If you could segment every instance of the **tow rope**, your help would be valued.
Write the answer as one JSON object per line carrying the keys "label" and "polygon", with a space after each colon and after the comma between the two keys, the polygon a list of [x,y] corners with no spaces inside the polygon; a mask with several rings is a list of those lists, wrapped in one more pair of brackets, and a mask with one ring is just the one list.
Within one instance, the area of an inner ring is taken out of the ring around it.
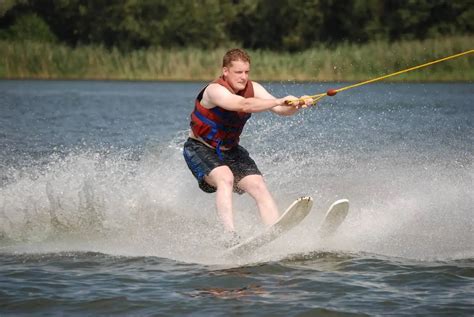
{"label": "tow rope", "polygon": [[326,96],[335,96],[339,92],[347,90],[364,85],[378,81],[394,76],[409,72],[418,69],[432,65],[438,63],[445,61],[463,56],[469,54],[474,53],[474,50],[469,50],[464,52],[456,54],[439,59],[416,66],[389,74],[372,79],[344,87],[336,89],[329,89],[324,93],[313,95],[288,102],[291,104],[304,104],[304,100],[309,98],[313,99],[313,106],[315,106],[317,102]]}

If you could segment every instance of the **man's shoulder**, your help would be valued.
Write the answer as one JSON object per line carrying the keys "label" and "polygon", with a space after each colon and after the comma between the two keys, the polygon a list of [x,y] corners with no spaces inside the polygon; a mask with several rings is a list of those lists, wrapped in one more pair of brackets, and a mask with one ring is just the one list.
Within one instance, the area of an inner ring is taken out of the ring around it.
{"label": "man's shoulder", "polygon": [[206,94],[209,96],[220,96],[223,94],[228,95],[226,94],[231,94],[231,93],[228,89],[221,85],[217,83],[210,83],[206,88],[204,94]]}
{"label": "man's shoulder", "polygon": [[254,89],[257,88],[263,88],[263,86],[259,83],[255,81],[251,81],[252,84]]}
{"label": "man's shoulder", "polygon": [[226,88],[221,85],[217,83],[210,83],[205,89],[203,93],[203,97],[201,101],[201,103],[204,107],[209,109],[214,107],[217,106],[217,100],[218,100],[230,93]]}
{"label": "man's shoulder", "polygon": [[228,91],[224,86],[216,82],[214,82],[210,83],[207,87],[207,89],[218,90],[223,90]]}
{"label": "man's shoulder", "polygon": [[254,93],[255,97],[260,98],[267,98],[272,97],[270,93],[266,90],[264,86],[257,82],[253,81],[253,85]]}

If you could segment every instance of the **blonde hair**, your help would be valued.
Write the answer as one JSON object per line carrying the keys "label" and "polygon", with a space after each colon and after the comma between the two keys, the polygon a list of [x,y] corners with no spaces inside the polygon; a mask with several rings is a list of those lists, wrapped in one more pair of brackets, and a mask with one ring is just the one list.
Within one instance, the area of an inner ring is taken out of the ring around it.
{"label": "blonde hair", "polygon": [[240,61],[248,62],[250,65],[250,56],[243,50],[238,48],[234,48],[226,52],[226,53],[223,58],[223,62],[222,66],[225,67],[230,67],[232,62],[235,61],[242,60]]}

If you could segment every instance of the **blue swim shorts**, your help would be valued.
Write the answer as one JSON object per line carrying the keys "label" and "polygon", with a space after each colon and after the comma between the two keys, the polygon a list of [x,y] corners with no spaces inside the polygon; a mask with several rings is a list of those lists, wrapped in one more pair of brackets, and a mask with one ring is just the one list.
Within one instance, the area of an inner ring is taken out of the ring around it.
{"label": "blue swim shorts", "polygon": [[218,155],[217,151],[201,142],[191,138],[188,138],[184,145],[183,154],[186,162],[189,168],[198,182],[199,186],[204,192],[211,193],[215,192],[216,188],[207,183],[204,179],[204,176],[208,175],[214,169],[220,166],[228,166],[234,175],[234,192],[241,194],[244,192],[236,186],[240,180],[249,175],[262,175],[254,161],[249,155],[248,151],[239,145],[229,150],[221,150],[221,155]]}

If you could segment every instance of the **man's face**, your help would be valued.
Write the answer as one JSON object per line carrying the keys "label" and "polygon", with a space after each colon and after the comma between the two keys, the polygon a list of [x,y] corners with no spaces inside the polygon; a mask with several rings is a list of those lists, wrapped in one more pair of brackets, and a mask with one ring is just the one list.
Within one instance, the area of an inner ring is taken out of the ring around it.
{"label": "man's face", "polygon": [[223,74],[226,80],[231,86],[236,93],[244,89],[248,81],[249,74],[250,68],[250,63],[238,60],[237,61],[233,61],[229,67],[223,67]]}

